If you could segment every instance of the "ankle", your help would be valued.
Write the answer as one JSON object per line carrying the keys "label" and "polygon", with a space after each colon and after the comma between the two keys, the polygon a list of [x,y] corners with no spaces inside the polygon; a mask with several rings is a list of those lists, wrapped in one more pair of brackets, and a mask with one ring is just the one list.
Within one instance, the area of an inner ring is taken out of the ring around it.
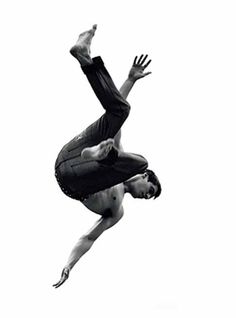
{"label": "ankle", "polygon": [[85,53],[81,51],[83,50],[79,51],[81,50],[76,46],[73,46],[70,50],[70,54],[78,60],[82,67],[83,66],[88,65],[93,63],[93,61],[89,54],[85,54]]}
{"label": "ankle", "polygon": [[93,60],[89,57],[87,58],[78,56],[77,59],[82,67],[83,66],[84,66],[93,64]]}

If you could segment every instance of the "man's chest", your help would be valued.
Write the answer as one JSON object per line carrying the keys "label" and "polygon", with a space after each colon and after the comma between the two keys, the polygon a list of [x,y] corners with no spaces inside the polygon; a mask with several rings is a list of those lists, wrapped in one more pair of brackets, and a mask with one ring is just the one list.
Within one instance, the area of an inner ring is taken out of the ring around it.
{"label": "man's chest", "polygon": [[83,203],[88,209],[94,212],[102,215],[106,210],[117,211],[119,211],[120,208],[123,200],[124,195],[124,191],[123,184],[120,184],[106,190],[98,192],[91,196],[86,200]]}

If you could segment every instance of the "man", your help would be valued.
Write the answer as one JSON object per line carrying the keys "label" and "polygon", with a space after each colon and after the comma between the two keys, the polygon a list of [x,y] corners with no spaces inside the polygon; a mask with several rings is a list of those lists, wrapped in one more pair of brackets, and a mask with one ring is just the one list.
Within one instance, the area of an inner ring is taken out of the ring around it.
{"label": "man", "polygon": [[152,171],[147,169],[148,164],[145,158],[137,154],[127,153],[123,151],[120,141],[121,134],[120,129],[129,114],[130,106],[126,99],[136,80],[146,76],[152,72],[144,72],[145,68],[150,64],[151,60],[144,64],[147,58],[142,55],[138,60],[136,56],[128,77],[119,92],[113,82],[100,57],[90,58],[90,46],[97,27],[95,24],[92,29],[81,34],[77,42],[70,52],[79,62],[92,88],[105,110],[104,115],[64,146],[59,154],[55,164],[56,178],[63,192],[70,197],[79,200],[91,211],[102,216],[88,233],[82,236],[71,252],[67,263],[62,272],[60,281],[52,286],[56,288],[62,285],[69,276],[70,271],[77,262],[91,247],[96,239],[106,230],[118,222],[123,216],[122,201],[125,193],[129,193],[135,198],[143,198],[147,199],[159,196],[161,192],[161,186],[156,176]]}

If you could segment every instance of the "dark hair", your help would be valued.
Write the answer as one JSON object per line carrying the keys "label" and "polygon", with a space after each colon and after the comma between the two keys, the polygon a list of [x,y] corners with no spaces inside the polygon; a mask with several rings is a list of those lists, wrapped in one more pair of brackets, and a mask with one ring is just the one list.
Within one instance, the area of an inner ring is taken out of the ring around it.
{"label": "dark hair", "polygon": [[157,190],[155,194],[153,196],[155,200],[159,195],[160,195],[162,190],[161,185],[157,177],[153,171],[148,169],[144,172],[147,173],[148,177],[148,181],[152,183],[157,186]]}

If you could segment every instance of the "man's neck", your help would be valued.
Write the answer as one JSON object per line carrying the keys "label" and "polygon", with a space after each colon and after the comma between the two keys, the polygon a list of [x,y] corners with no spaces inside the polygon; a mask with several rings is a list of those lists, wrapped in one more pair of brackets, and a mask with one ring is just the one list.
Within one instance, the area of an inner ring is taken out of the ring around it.
{"label": "man's neck", "polygon": [[128,193],[130,192],[130,188],[135,180],[136,180],[136,177],[133,177],[127,180],[123,183],[124,185],[124,193]]}

